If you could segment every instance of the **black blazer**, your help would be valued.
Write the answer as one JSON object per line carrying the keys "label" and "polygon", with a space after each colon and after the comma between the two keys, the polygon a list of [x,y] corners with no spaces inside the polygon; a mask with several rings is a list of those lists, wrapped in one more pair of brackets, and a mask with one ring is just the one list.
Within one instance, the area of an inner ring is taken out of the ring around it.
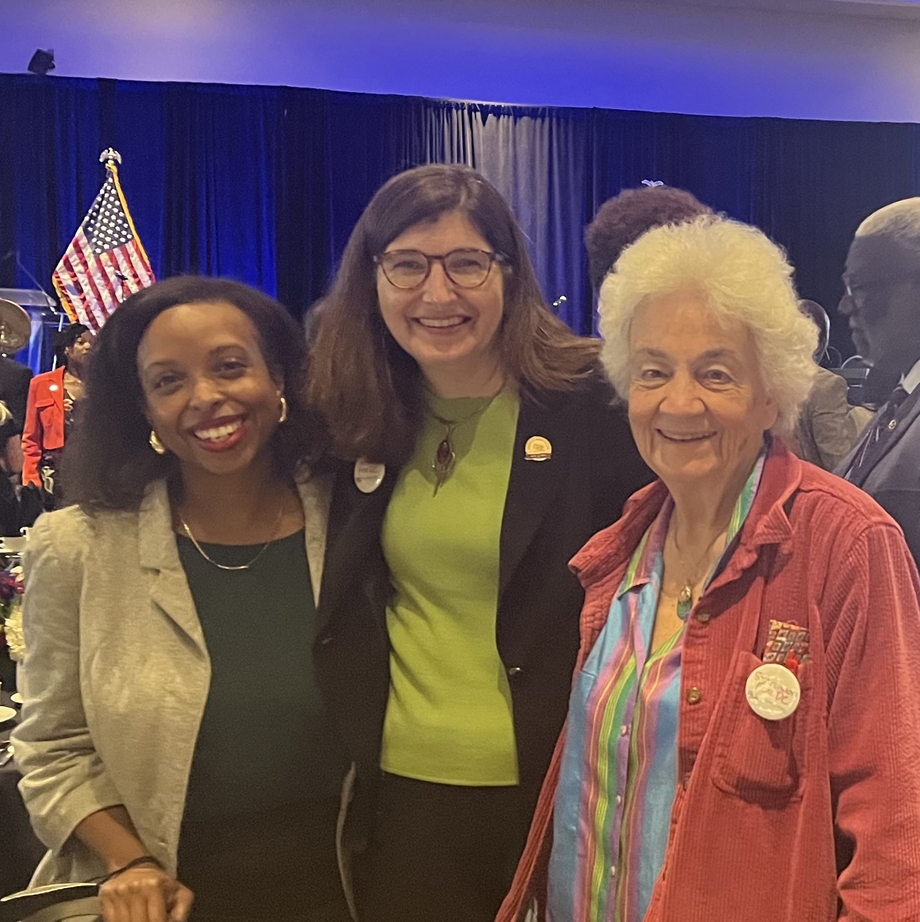
{"label": "black blazer", "polygon": [[865,440],[873,437],[876,421],[882,410],[869,422],[853,449],[834,472],[845,477],[873,497],[900,525],[914,560],[920,568],[920,386],[903,401],[896,414],[897,427],[884,441],[883,446],[860,472],[858,477],[848,477],[849,469],[862,451]]}
{"label": "black blazer", "polygon": [[[500,541],[500,584],[496,644],[509,678],[521,784],[540,784],[565,717],[579,638],[579,618],[584,592],[566,564],[590,537],[619,518],[626,498],[653,478],[634,445],[623,408],[612,406],[613,391],[598,377],[582,382],[574,392],[522,397]],[[363,495],[353,483],[353,466],[343,467],[337,474],[331,509],[326,561],[320,595],[320,616],[324,623],[316,650],[316,667],[327,705],[356,764],[358,785],[354,813],[369,819],[378,776],[382,731],[389,690],[389,647],[385,611],[391,588],[380,544],[381,524],[399,472],[389,469],[381,486],[374,493]],[[524,449],[528,438],[543,435],[553,446],[550,460],[527,460]]]}
{"label": "black blazer", "polygon": [[13,415],[15,422],[15,433],[21,435],[25,418],[27,399],[32,372],[30,368],[16,361],[5,356],[0,356],[0,400],[4,401]]}

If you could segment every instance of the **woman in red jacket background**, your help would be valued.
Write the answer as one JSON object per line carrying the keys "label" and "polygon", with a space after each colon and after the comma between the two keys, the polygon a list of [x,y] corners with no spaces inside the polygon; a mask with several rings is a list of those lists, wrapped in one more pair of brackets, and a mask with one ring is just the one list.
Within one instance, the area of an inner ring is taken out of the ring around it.
{"label": "woman in red jacket background", "polygon": [[83,381],[87,362],[93,343],[93,334],[87,326],[75,322],[57,333],[54,348],[57,366],[54,370],[33,377],[30,384],[22,440],[23,465],[22,482],[24,490],[23,505],[24,524],[31,524],[40,510],[36,501],[29,502],[29,489],[36,490],[41,498],[41,509],[48,510],[65,504],[59,472],[61,456],[67,436],[76,416],[75,409],[84,394]]}

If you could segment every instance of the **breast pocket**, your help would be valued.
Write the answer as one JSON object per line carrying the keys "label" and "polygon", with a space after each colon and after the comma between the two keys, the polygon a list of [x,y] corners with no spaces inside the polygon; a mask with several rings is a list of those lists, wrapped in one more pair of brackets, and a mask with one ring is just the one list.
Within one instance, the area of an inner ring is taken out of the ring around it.
{"label": "breast pocket", "polygon": [[47,395],[36,401],[36,411],[42,427],[46,431],[54,425],[54,419],[57,412],[53,395]]}
{"label": "breast pocket", "polygon": [[752,653],[741,653],[731,676],[724,708],[715,743],[713,782],[720,789],[743,800],[768,806],[778,806],[796,800],[801,796],[807,748],[808,717],[811,700],[811,663],[800,665],[797,676],[802,689],[798,707],[793,714],[780,720],[769,720],[756,714],[748,704],[745,689],[748,677],[763,662]]}

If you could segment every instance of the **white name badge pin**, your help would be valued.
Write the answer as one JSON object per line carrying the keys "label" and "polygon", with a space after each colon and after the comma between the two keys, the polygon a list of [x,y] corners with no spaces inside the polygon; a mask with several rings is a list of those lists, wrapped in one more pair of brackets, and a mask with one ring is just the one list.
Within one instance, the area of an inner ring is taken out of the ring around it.
{"label": "white name badge pin", "polygon": [[545,461],[552,459],[552,446],[549,440],[542,436],[536,435],[529,438],[525,444],[525,460],[534,461]]}
{"label": "white name badge pin", "polygon": [[373,492],[380,486],[384,479],[386,471],[385,465],[381,463],[372,463],[362,458],[356,461],[353,475],[355,484],[362,493],[369,494]]}
{"label": "white name badge pin", "polygon": [[782,720],[792,715],[798,707],[801,695],[800,685],[794,673],[785,666],[778,663],[767,663],[757,667],[748,677],[745,691],[748,704],[756,714],[768,720]]}

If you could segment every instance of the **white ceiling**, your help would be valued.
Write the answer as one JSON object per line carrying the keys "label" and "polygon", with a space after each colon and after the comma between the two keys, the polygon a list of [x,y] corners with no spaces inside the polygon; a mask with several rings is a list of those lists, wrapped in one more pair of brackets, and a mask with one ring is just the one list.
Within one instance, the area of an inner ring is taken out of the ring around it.
{"label": "white ceiling", "polygon": [[661,6],[708,7],[742,10],[777,10],[802,14],[863,15],[888,18],[920,18],[920,0],[645,0],[645,3]]}
{"label": "white ceiling", "polygon": [[[595,9],[611,12],[617,9],[682,8],[702,8],[744,11],[772,11],[810,16],[865,16],[890,19],[920,19],[920,0],[567,0],[566,6],[584,9]],[[491,7],[539,6],[549,4],[558,5],[561,0],[466,0],[473,3],[488,3]],[[419,0],[357,0],[366,4],[402,7],[420,6]],[[445,0],[422,0],[421,7],[428,3],[441,4]]]}

